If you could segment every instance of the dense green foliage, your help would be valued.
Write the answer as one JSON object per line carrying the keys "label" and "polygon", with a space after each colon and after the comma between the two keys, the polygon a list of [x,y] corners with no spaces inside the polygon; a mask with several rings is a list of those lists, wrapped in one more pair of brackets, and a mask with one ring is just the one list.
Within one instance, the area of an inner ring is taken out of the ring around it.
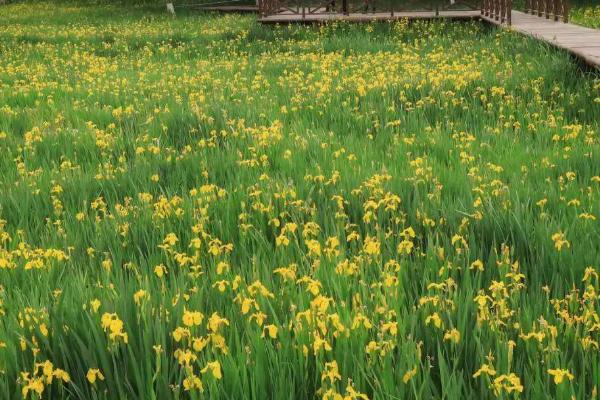
{"label": "dense green foliage", "polygon": [[600,29],[600,5],[580,5],[582,6],[575,5],[571,10],[570,14],[570,18],[571,22],[581,25],[586,26],[597,29]]}

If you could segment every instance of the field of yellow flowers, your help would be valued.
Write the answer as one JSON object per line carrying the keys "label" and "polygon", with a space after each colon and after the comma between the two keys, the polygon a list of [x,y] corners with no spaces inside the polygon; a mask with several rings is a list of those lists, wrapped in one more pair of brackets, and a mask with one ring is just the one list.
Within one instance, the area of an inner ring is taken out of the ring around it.
{"label": "field of yellow flowers", "polygon": [[0,398],[91,399],[379,399],[596,398],[600,380],[600,78],[567,55],[513,33],[473,23],[429,22],[310,26],[261,27],[252,16],[181,14],[174,18],[147,8],[30,3],[0,7]]}

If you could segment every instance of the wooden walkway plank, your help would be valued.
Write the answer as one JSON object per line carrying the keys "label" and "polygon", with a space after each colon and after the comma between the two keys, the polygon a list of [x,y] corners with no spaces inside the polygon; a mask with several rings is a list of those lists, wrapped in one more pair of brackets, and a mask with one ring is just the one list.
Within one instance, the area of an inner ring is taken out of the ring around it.
{"label": "wooden walkway plank", "polygon": [[208,11],[221,12],[228,13],[232,12],[233,13],[256,13],[259,11],[258,6],[250,5],[244,5],[222,6],[202,6],[198,6],[199,10]]}
{"label": "wooden walkway plank", "polygon": [[[595,67],[600,69],[600,31],[569,23],[566,23],[524,13],[516,10],[512,10],[512,24],[510,29],[565,50],[579,57],[587,63]],[[484,17],[484,20],[496,25],[500,25],[497,21]]]}
{"label": "wooden walkway plank", "polygon": [[362,13],[352,13],[348,14],[336,13],[324,13],[306,14],[303,19],[301,15],[294,13],[284,12],[259,18],[260,22],[267,24],[298,23],[319,23],[331,21],[363,22],[380,21],[387,21],[407,19],[431,19],[438,18],[461,19],[475,19],[480,17],[480,11],[474,10],[466,11],[441,11],[437,14],[433,11],[395,12],[393,16],[388,12]]}

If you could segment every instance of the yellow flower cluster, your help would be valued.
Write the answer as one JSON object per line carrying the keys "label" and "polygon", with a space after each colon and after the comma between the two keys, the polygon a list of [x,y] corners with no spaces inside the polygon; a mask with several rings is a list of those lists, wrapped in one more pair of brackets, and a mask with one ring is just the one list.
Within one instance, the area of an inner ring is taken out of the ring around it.
{"label": "yellow flower cluster", "polygon": [[70,377],[68,373],[61,369],[54,367],[53,363],[49,361],[46,361],[42,363],[36,363],[32,373],[26,372],[21,373],[21,378],[23,382],[22,394],[25,399],[29,394],[31,392],[41,397],[44,392],[45,388],[50,386],[55,379],[66,384],[70,382]]}
{"label": "yellow flower cluster", "polygon": [[123,321],[119,319],[115,313],[104,313],[101,318],[101,325],[103,329],[107,332],[111,341],[116,342],[120,340],[127,345],[128,342],[128,334],[124,330],[124,325]]}

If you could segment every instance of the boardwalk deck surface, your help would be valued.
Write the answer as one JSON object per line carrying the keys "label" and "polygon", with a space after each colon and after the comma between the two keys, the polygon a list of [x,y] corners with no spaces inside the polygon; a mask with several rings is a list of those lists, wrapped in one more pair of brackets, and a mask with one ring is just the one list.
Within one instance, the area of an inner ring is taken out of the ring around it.
{"label": "boardwalk deck surface", "polygon": [[[513,10],[512,13],[512,30],[528,35],[534,38],[548,43],[552,45],[566,50],[579,57],[589,64],[600,68],[600,31],[569,23],[558,22],[548,19]],[[489,18],[483,17],[487,21],[500,25],[497,21]]]}
{"label": "boardwalk deck surface", "polygon": [[235,5],[231,6],[199,6],[198,8],[205,11],[223,12],[244,13],[257,13],[259,10],[258,6],[250,5]]}
{"label": "boardwalk deck surface", "polygon": [[[569,23],[560,22],[513,10],[512,15],[512,24],[511,29],[566,50],[582,59],[590,65],[600,68],[600,30],[592,29]],[[437,14],[431,11],[397,12],[392,16],[389,12],[381,13],[351,13],[347,15],[339,13],[328,13],[324,12],[304,15],[290,12],[284,12],[259,18],[260,22],[269,24],[302,23],[317,23],[333,21],[363,22],[378,21],[385,21],[401,19],[430,19],[439,18],[462,19],[476,19],[480,18],[493,24],[505,26],[496,20],[481,15],[479,11],[457,11],[441,11]]]}
{"label": "boardwalk deck surface", "polygon": [[472,19],[480,17],[480,11],[441,11],[437,14],[432,11],[396,12],[392,16],[390,12],[360,13],[352,13],[348,14],[336,13],[318,13],[312,14],[306,13],[304,17],[300,14],[288,12],[284,12],[260,18],[259,21],[263,23],[279,24],[286,23],[315,23],[333,21],[364,22],[379,21],[385,21],[405,19],[429,19],[440,18],[463,19]]}

